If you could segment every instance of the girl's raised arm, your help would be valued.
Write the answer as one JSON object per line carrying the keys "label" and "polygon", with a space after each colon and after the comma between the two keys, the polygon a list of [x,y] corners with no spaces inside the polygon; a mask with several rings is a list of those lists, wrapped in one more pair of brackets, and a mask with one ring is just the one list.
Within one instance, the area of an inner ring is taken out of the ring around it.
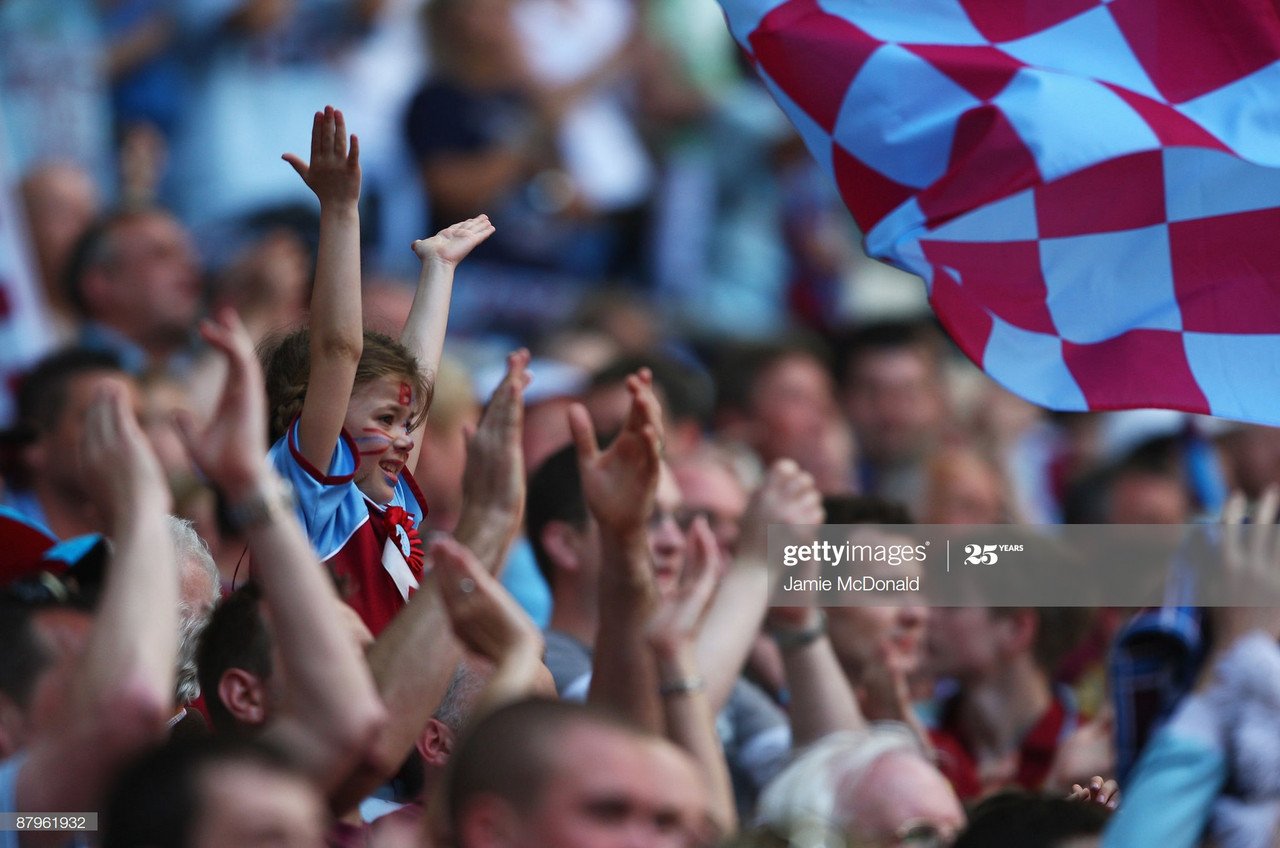
{"label": "girl's raised arm", "polygon": [[322,472],[327,471],[345,419],[363,346],[363,331],[361,305],[360,242],[358,204],[361,185],[358,138],[352,134],[349,146],[343,113],[328,106],[314,117],[309,165],[292,153],[282,156],[319,198],[321,209],[319,244],[309,321],[310,373],[299,426],[298,448],[307,461]]}

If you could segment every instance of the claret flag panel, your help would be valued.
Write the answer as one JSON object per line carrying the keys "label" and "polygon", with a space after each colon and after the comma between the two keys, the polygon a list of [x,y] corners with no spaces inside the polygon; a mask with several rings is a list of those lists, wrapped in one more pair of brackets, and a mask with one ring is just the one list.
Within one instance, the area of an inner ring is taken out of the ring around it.
{"label": "claret flag panel", "polygon": [[722,0],[735,37],[820,163],[828,169],[866,238],[868,253],[923,277],[935,312],[961,349],[995,379],[1034,402],[1066,411],[1162,407],[1280,425],[1280,16],[1270,0]]}

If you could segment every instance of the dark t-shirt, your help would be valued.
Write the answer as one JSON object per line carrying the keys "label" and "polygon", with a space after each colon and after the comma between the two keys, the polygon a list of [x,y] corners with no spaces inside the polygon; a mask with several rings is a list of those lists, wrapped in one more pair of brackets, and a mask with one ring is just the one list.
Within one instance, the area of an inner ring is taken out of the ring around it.
{"label": "dark t-shirt", "polygon": [[[538,176],[530,173],[485,209],[466,210],[468,214],[488,213],[498,226],[496,232],[473,253],[468,265],[487,263],[592,280],[613,266],[619,238],[615,223],[605,218],[571,218],[550,210]],[[412,98],[405,117],[406,136],[415,161],[421,165],[445,155],[477,154],[522,147],[535,126],[532,108],[525,95],[515,91],[477,91],[442,76],[429,79]],[[443,219],[436,209],[428,208],[431,230],[438,230],[456,222]]]}
{"label": "dark t-shirt", "polygon": [[524,98],[515,92],[477,92],[468,90],[446,79],[437,78],[428,81],[415,95],[410,104],[406,119],[406,129],[411,151],[418,162],[443,153],[470,153],[482,151],[512,142],[528,129],[530,118]]}

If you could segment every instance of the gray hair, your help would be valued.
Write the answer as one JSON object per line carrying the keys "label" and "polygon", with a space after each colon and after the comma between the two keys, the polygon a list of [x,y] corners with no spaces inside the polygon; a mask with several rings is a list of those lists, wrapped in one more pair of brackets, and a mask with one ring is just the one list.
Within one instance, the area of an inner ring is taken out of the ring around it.
{"label": "gray hair", "polygon": [[207,544],[196,532],[193,522],[170,515],[168,519],[168,529],[175,551],[175,562],[181,576],[186,569],[194,567],[204,572],[209,579],[211,590],[206,602],[194,604],[180,598],[179,615],[179,644],[177,666],[176,697],[179,704],[189,704],[199,697],[200,689],[197,673],[196,654],[200,636],[220,598],[221,577]]}
{"label": "gray hair", "polygon": [[451,729],[455,734],[460,734],[465,726],[470,723],[476,702],[492,674],[492,666],[485,661],[465,655],[457,666],[439,706],[432,717]]}
{"label": "gray hair", "polygon": [[805,749],[766,787],[759,801],[757,819],[776,833],[787,835],[793,846],[824,846],[833,828],[843,829],[852,824],[838,802],[840,795],[857,793],[857,788],[879,759],[893,753],[904,753],[927,759],[919,740],[906,725],[895,722],[876,722],[861,730],[832,733]]}

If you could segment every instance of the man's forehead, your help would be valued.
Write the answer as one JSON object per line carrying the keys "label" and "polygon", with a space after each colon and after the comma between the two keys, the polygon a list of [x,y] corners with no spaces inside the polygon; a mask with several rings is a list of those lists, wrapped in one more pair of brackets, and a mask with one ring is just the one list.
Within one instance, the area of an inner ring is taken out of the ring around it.
{"label": "man's forehead", "polygon": [[110,235],[121,239],[122,243],[126,244],[135,239],[154,239],[159,237],[168,240],[188,241],[188,233],[181,223],[174,217],[166,212],[153,209],[130,215],[115,223],[110,231]]}
{"label": "man's forehead", "polygon": [[686,500],[691,500],[741,503],[745,505],[748,494],[739,479],[730,468],[719,462],[701,459],[684,463],[674,471],[677,481]]}

